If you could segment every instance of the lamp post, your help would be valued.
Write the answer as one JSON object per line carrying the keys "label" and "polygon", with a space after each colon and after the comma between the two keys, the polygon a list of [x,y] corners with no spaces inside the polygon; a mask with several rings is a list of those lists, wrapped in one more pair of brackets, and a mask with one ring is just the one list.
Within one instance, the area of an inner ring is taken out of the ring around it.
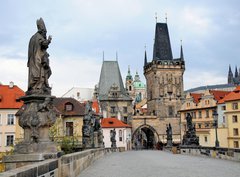
{"label": "lamp post", "polygon": [[218,121],[218,114],[216,110],[213,111],[213,115],[215,130],[216,139],[215,142],[215,147],[219,147],[218,134],[217,135]]}

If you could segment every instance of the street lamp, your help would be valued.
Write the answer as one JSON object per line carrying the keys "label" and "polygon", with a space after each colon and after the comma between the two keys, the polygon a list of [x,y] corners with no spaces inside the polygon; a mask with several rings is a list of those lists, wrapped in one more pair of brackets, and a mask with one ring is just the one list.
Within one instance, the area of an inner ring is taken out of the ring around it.
{"label": "street lamp", "polygon": [[215,142],[215,147],[219,147],[218,134],[217,135],[218,121],[218,114],[216,110],[213,111],[213,115],[215,130],[216,139]]}

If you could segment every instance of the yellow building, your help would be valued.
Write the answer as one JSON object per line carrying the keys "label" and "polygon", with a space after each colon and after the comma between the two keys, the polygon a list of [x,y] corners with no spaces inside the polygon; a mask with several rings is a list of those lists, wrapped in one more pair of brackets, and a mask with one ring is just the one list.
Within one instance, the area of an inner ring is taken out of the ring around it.
{"label": "yellow building", "polygon": [[54,105],[57,111],[58,115],[58,117],[55,124],[51,128],[51,137],[56,141],[62,142],[66,138],[72,142],[76,145],[82,145],[82,134],[83,118],[85,114],[85,108],[84,104],[80,102],[73,98],[58,98],[54,99]]}
{"label": "yellow building", "polygon": [[22,102],[18,100],[18,98],[25,95],[24,91],[22,90],[12,82],[11,81],[9,85],[0,85],[0,152],[4,152],[12,150],[12,148],[15,143],[22,135],[22,131],[15,116],[15,115],[18,110],[23,104]]}
{"label": "yellow building", "polygon": [[227,120],[228,130],[228,138],[227,136],[228,142],[228,147],[231,148],[239,148],[240,146],[240,86],[238,86],[238,87],[224,98],[225,103],[226,105],[225,116]]}
{"label": "yellow building", "polygon": [[215,146],[215,132],[213,126],[213,113],[217,108],[217,102],[230,92],[225,91],[209,90],[205,90],[204,93],[187,93],[185,101],[182,105],[180,112],[179,110],[181,117],[181,136],[185,135],[186,129],[186,117],[187,113],[190,113],[192,117],[193,124],[195,125],[196,130],[196,134],[199,138],[199,144],[202,146]]}

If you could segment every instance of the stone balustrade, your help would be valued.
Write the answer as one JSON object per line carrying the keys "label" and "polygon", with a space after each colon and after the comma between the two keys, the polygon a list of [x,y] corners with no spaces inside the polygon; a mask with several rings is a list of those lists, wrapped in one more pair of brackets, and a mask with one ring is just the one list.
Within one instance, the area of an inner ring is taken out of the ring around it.
{"label": "stone balustrade", "polygon": [[223,148],[207,147],[200,147],[202,146],[197,147],[191,146],[193,147],[182,147],[180,148],[181,154],[187,154],[191,155],[202,156],[216,158],[229,160],[238,161],[240,162],[240,149]]}
{"label": "stone balustrade", "polygon": [[2,173],[0,173],[0,177],[19,177],[17,176],[26,177],[78,177],[81,172],[95,161],[103,156],[113,152],[116,152],[120,150],[118,148],[112,149],[114,148],[99,148],[97,149],[91,149],[79,152],[69,154],[65,155],[57,159],[52,159],[46,160],[28,165],[12,170]]}

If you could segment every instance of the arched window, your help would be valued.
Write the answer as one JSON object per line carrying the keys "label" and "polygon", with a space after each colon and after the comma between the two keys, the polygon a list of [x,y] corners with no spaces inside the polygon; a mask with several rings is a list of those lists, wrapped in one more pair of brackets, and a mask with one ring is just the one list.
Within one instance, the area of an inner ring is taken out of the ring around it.
{"label": "arched window", "polygon": [[133,90],[132,89],[131,85],[130,87],[129,85],[129,91]]}
{"label": "arched window", "polygon": [[122,131],[123,130],[119,130],[119,141],[123,141],[122,138],[123,140],[122,136],[123,138]]}

